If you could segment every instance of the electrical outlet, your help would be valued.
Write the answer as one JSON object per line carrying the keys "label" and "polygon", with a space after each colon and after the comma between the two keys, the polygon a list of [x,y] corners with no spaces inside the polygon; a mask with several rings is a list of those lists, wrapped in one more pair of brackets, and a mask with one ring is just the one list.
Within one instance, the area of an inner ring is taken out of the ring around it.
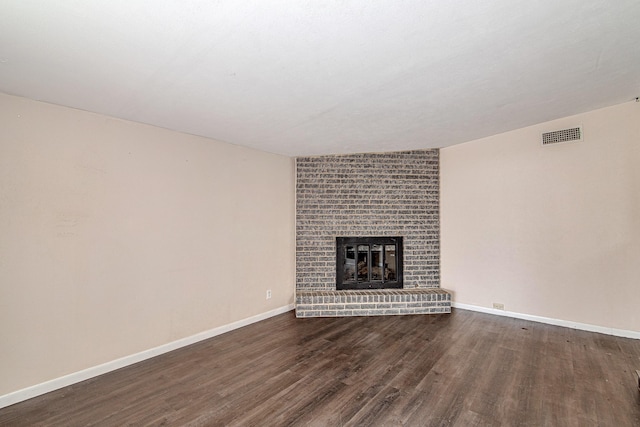
{"label": "electrical outlet", "polygon": [[266,299],[271,299],[272,295],[272,294],[271,290],[267,290],[266,293]]}
{"label": "electrical outlet", "polygon": [[500,303],[495,303],[494,301],[493,306],[493,308],[496,309],[500,310],[504,310],[504,304]]}

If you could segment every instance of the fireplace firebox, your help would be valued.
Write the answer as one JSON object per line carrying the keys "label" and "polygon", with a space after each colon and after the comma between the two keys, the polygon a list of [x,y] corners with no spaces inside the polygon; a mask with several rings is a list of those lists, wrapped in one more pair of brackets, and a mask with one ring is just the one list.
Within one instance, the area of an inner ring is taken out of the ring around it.
{"label": "fireplace firebox", "polygon": [[336,290],[359,289],[391,289],[403,287],[402,246],[402,237],[336,237]]}

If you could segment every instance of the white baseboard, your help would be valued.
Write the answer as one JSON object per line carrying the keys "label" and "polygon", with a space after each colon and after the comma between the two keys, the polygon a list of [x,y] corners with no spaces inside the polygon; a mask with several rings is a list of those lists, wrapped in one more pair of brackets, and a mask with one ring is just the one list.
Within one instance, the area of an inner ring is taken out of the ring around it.
{"label": "white baseboard", "polygon": [[453,302],[451,307],[473,311],[502,316],[510,317],[558,326],[598,333],[627,338],[640,339],[640,332],[628,330],[617,329],[582,323],[544,317],[520,313],[501,310],[466,304]]}
{"label": "white baseboard", "polygon": [[206,331],[184,338],[150,349],[76,372],[4,395],[0,397],[0,409],[31,398],[95,377],[183,347],[245,326],[293,310],[296,305],[290,304],[285,306]]}

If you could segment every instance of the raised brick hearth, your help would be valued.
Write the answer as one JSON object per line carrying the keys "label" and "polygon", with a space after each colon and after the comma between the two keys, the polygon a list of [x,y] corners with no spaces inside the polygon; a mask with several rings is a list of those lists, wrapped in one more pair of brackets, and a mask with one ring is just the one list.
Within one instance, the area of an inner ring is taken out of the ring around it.
{"label": "raised brick hearth", "polygon": [[296,317],[332,317],[355,316],[392,315],[419,314],[451,313],[451,294],[447,291],[440,288],[414,288],[416,289],[374,290],[314,291],[299,291],[296,296]]}
{"label": "raised brick hearth", "polygon": [[[450,312],[451,294],[440,288],[439,151],[435,149],[389,153],[375,153],[297,158],[296,163],[297,174],[296,189],[296,314],[300,317],[405,314]],[[336,237],[401,236],[403,240],[403,289],[358,290],[336,291]]]}

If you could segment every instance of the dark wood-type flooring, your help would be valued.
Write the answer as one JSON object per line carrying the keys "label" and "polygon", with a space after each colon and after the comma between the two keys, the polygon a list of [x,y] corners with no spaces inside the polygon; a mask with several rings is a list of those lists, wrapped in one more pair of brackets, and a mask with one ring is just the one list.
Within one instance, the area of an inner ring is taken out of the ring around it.
{"label": "dark wood-type flooring", "polygon": [[453,314],[373,317],[296,319],[290,312],[155,358],[0,410],[0,426],[75,425],[119,426],[124,425],[319,426],[640,426],[640,397],[635,370],[640,368],[640,340],[621,338],[455,309]]}

